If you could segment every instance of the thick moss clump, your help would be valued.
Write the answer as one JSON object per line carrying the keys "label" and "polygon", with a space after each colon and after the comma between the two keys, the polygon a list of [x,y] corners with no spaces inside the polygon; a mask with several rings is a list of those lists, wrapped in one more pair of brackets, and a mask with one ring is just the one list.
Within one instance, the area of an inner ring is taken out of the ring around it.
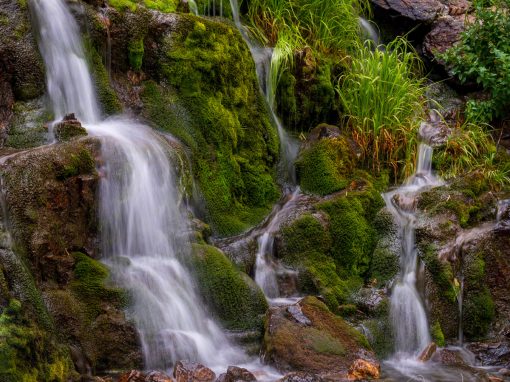
{"label": "thick moss clump", "polygon": [[176,12],[178,8],[179,4],[179,0],[108,0],[108,3],[113,7],[121,11],[136,11],[141,4],[147,8],[157,10],[161,12],[168,13]]}
{"label": "thick moss clump", "polygon": [[374,250],[372,257],[372,261],[370,267],[370,272],[371,278],[377,281],[377,285],[381,286],[385,285],[389,281],[393,280],[398,273],[399,269],[399,258],[389,248],[385,247],[379,247]]}
{"label": "thick moss clump", "polygon": [[170,86],[166,87],[152,82],[146,82],[142,94],[146,116],[159,127],[172,133],[193,150],[194,172],[205,201],[209,220],[215,233],[225,235],[238,233],[261,220],[279,194],[274,179],[279,147],[277,133],[272,125],[257,83],[254,64],[249,51],[241,36],[233,26],[188,15],[180,15],[176,30],[162,39],[162,57],[159,62],[158,76]]}
{"label": "thick moss clump", "polygon": [[300,184],[303,190],[320,195],[327,195],[347,187],[350,182],[349,176],[353,168],[352,152],[346,139],[340,136],[336,138],[322,139],[318,142],[302,152],[296,164],[296,169]]}
{"label": "thick moss clump", "polygon": [[440,260],[436,249],[434,245],[429,245],[423,250],[422,259],[427,269],[430,273],[435,284],[438,286],[441,291],[440,297],[448,303],[455,303],[458,291],[455,290],[454,277],[453,271],[450,263],[445,261]]}
{"label": "thick moss clump", "polygon": [[67,381],[73,369],[72,362],[65,352],[59,351],[52,343],[48,334],[41,330],[23,314],[21,302],[12,298],[0,315],[0,381],[5,382],[62,382]]}
{"label": "thick moss clump", "polygon": [[247,275],[237,270],[224,254],[213,246],[194,244],[191,265],[196,274],[199,288],[206,303],[217,315],[225,328],[232,330],[246,330],[250,329],[261,330],[263,322],[262,318],[268,306],[265,297],[260,289]]}
{"label": "thick moss clump", "polygon": [[334,239],[330,252],[331,256],[339,268],[343,270],[347,275],[357,274],[362,275],[368,271],[371,256],[377,241],[377,233],[372,223],[378,210],[384,206],[384,202],[378,192],[370,186],[366,191],[351,192],[344,196],[338,197],[330,201],[324,202],[317,206],[320,210],[324,211],[330,216],[330,231],[331,235]]}
{"label": "thick moss clump", "polygon": [[463,323],[464,332],[467,338],[474,339],[483,338],[487,333],[491,323],[495,315],[495,308],[493,300],[485,282],[485,262],[482,253],[468,253],[464,255],[464,264],[463,268],[465,287],[464,300]]}
{"label": "thick moss clump", "polygon": [[128,47],[128,56],[130,65],[133,70],[137,71],[141,70],[144,52],[144,42],[142,38],[138,38],[129,42]]}
{"label": "thick moss clump", "polygon": [[277,96],[277,111],[284,125],[290,128],[307,131],[319,123],[338,123],[338,103],[334,87],[335,79],[340,73],[342,66],[333,64],[333,60],[323,57],[317,60],[310,57],[311,52],[305,49],[297,59],[293,71],[286,70],[282,75],[278,85]]}
{"label": "thick moss clump", "polygon": [[319,212],[312,214],[306,214],[281,229],[281,240],[279,244],[278,255],[284,263],[301,271],[300,289],[308,293],[318,293],[322,295],[330,309],[337,311],[339,305],[347,303],[351,292],[362,285],[364,279],[369,276],[369,266],[378,236],[377,232],[373,225],[374,216],[383,204],[381,196],[369,185],[366,191],[354,191],[346,195],[342,194],[331,200],[315,205]]}
{"label": "thick moss clump", "polygon": [[25,102],[16,102],[13,107],[14,116],[10,123],[5,144],[5,146],[20,149],[25,149],[39,146],[46,143],[48,134],[46,123],[52,120],[53,116],[47,110],[42,99]]}
{"label": "thick moss clump", "polygon": [[441,325],[438,320],[432,325],[431,330],[431,336],[433,341],[440,347],[444,347],[446,344],[444,335],[442,331]]}
{"label": "thick moss clump", "polygon": [[122,106],[115,92],[111,87],[108,73],[103,63],[100,55],[89,39],[85,39],[85,48],[90,69],[91,69],[96,92],[104,113],[107,115],[111,115],[119,113],[122,111]]}
{"label": "thick moss clump", "polygon": [[78,299],[83,302],[89,317],[92,321],[101,311],[101,304],[111,304],[119,309],[127,305],[127,297],[124,291],[118,288],[108,287],[105,283],[109,274],[107,269],[104,265],[84,254],[76,251],[72,255],[75,261],[74,268],[74,279],[71,283],[71,289]]}

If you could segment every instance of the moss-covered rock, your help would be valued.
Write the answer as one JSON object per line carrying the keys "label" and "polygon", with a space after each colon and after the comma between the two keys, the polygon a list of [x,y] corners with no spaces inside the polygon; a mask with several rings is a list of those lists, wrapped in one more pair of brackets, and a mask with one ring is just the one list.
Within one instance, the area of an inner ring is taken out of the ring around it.
{"label": "moss-covered rock", "polygon": [[42,98],[24,102],[20,100],[13,105],[13,117],[9,125],[5,146],[20,149],[25,149],[35,147],[44,144],[48,139],[48,133],[47,122],[52,120],[52,115],[47,111]]}
{"label": "moss-covered rock", "polygon": [[296,169],[300,185],[306,191],[322,195],[327,195],[347,187],[350,183],[349,176],[353,168],[352,151],[349,147],[346,138],[341,136],[336,138],[322,139],[312,146],[302,151],[296,164]]}
{"label": "moss-covered rock", "polygon": [[129,11],[133,12],[140,8],[140,7],[144,7],[166,13],[175,12],[179,9],[180,0],[108,0],[109,5],[118,10],[123,11]]}
{"label": "moss-covered rock", "polygon": [[268,306],[264,294],[256,284],[245,274],[236,269],[224,254],[217,248],[207,245],[194,244],[192,257],[190,263],[196,275],[200,291],[206,303],[218,317],[225,328],[233,330],[261,330],[264,315]]}
{"label": "moss-covered rock", "polygon": [[293,70],[284,72],[281,77],[277,91],[277,111],[285,126],[294,130],[307,131],[320,123],[338,123],[338,102],[334,87],[335,82],[342,70],[342,65],[337,60],[322,56],[317,59],[312,57],[312,53],[308,48],[295,54],[295,64]]}
{"label": "moss-covered rock", "polygon": [[154,37],[150,29],[147,44],[156,44],[159,48],[158,54],[153,52],[147,57],[145,66],[159,82],[147,81],[143,89],[144,113],[156,126],[172,133],[193,150],[194,172],[205,201],[209,220],[215,233],[225,235],[237,233],[260,221],[279,194],[274,180],[279,147],[276,130],[272,125],[257,83],[254,64],[247,46],[234,26],[189,15],[182,15],[168,20],[167,29]]}
{"label": "moss-covered rock", "polygon": [[286,307],[274,307],[269,310],[266,317],[264,343],[265,360],[281,371],[299,370],[319,374],[333,373],[343,375],[355,358],[369,358],[373,357],[366,338],[343,320],[329,311],[325,304],[313,297],[307,297],[296,304]]}
{"label": "moss-covered rock", "polygon": [[444,335],[442,330],[441,325],[438,321],[435,321],[430,330],[432,339],[439,347],[444,347],[446,344]]}
{"label": "moss-covered rock", "polygon": [[284,264],[299,271],[299,289],[306,293],[322,295],[330,309],[336,312],[339,306],[348,302],[352,292],[360,287],[370,275],[370,265],[378,236],[374,222],[376,213],[383,205],[382,199],[370,183],[366,183],[360,189],[338,194],[316,204],[311,212],[303,214],[283,225],[277,236],[277,255]]}

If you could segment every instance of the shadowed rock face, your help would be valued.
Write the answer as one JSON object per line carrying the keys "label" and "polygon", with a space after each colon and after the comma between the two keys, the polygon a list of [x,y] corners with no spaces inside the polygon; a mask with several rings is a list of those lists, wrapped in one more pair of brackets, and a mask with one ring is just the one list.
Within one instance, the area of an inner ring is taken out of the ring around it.
{"label": "shadowed rock face", "polygon": [[444,11],[445,7],[439,0],[425,0],[421,1],[403,0],[371,0],[374,4],[386,10],[390,10],[397,14],[410,19],[414,21],[431,22],[442,12]]}
{"label": "shadowed rock face", "polygon": [[0,0],[0,42],[0,78],[7,78],[10,85],[17,100],[26,100],[34,98],[40,95],[44,92],[44,71],[42,61],[38,52],[31,29],[28,11],[26,7],[20,4],[24,3],[16,0]]}

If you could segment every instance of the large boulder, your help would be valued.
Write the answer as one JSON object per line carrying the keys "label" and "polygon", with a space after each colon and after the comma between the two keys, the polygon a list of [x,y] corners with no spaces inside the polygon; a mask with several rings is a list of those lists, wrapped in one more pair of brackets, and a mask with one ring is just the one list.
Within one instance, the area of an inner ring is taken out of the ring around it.
{"label": "large boulder", "polygon": [[396,14],[414,21],[427,22],[433,22],[441,13],[445,12],[446,7],[441,1],[437,0],[412,1],[402,0],[372,0],[372,3],[385,10],[388,10]]}
{"label": "large boulder", "polygon": [[345,377],[354,361],[362,359],[373,363],[374,357],[364,336],[357,331],[341,318],[331,313],[324,303],[313,297],[306,297],[294,305],[270,308],[266,318],[264,345],[264,359],[281,371],[300,371],[339,378]]}

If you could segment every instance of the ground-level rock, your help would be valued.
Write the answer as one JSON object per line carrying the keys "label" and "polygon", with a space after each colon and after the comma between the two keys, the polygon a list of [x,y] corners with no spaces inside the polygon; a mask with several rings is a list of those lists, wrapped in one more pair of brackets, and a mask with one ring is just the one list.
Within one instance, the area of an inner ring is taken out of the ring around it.
{"label": "ground-level rock", "polygon": [[176,382],[211,382],[215,381],[216,377],[215,373],[212,370],[201,364],[185,361],[180,361],[175,364],[173,374]]}
{"label": "ground-level rock", "polygon": [[271,307],[266,317],[264,345],[265,360],[273,365],[281,371],[301,371],[315,374],[345,377],[351,364],[359,358],[367,360],[375,359],[365,338],[341,318],[331,313],[324,303],[313,297],[306,297],[295,305],[307,320],[302,319],[296,320],[294,309],[287,307]]}

